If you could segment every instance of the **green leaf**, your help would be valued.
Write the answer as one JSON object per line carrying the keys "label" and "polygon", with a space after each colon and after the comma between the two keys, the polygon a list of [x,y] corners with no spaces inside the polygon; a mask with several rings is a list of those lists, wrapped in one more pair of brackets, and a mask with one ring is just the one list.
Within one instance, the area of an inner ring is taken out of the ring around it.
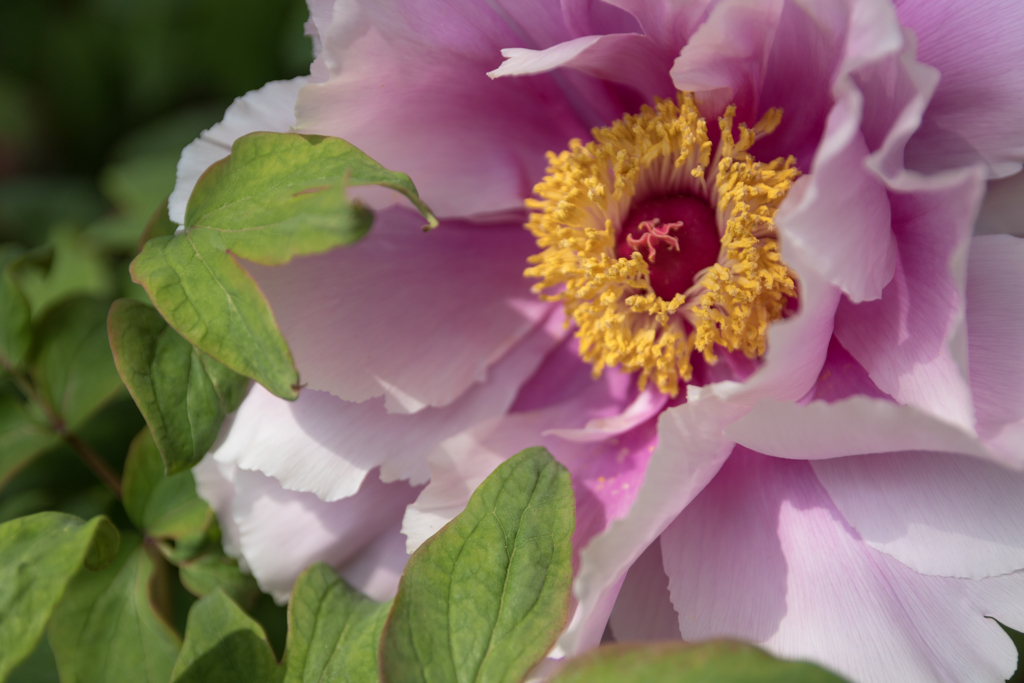
{"label": "green leaf", "polygon": [[508,682],[517,682],[548,651],[565,623],[570,598],[572,537],[575,525],[574,496],[568,471],[543,448],[529,448],[504,462],[476,489],[464,511],[421,546],[409,559],[381,640],[381,669],[384,679],[393,683]]}
{"label": "green leaf", "polygon": [[277,666],[273,653],[261,626],[246,614],[219,589],[195,603],[189,613],[184,643],[173,670],[171,683],[271,683],[275,678]]}
{"label": "green leaf", "polygon": [[13,270],[20,255],[20,249],[13,244],[0,245],[0,360],[5,366],[16,367],[23,363],[31,342],[30,311],[28,301],[14,279]]}
{"label": "green leaf", "polygon": [[40,323],[34,336],[36,345],[30,365],[38,392],[69,430],[75,430],[99,409],[123,391],[107,339],[106,320],[107,305],[95,299],[73,299],[62,303],[48,313]]}
{"label": "green leaf", "polygon": [[48,630],[48,637],[55,656],[62,683],[166,683],[180,646],[179,637],[157,611],[154,604],[154,585],[157,567],[137,535],[125,533],[116,560],[99,572],[81,572],[68,587],[65,597],[55,611]]}
{"label": "green leaf", "polygon": [[30,404],[23,403],[11,396],[0,394],[0,491],[8,481],[37,456],[60,442],[60,438],[41,414]]}
{"label": "green leaf", "polygon": [[173,541],[177,552],[172,561],[181,557],[181,550],[196,550],[203,545],[214,518],[212,510],[197,494],[192,474],[186,471],[168,476],[164,474],[164,464],[148,429],[144,427],[131,443],[124,468],[122,483],[124,507],[132,522],[152,539]]}
{"label": "green leaf", "polygon": [[776,659],[758,648],[738,642],[720,641],[692,645],[677,641],[650,645],[620,644],[606,645],[570,661],[551,679],[551,683],[647,683],[670,680],[674,683],[843,683],[844,679],[811,663]]}
{"label": "green leaf", "polygon": [[322,681],[337,683],[375,683],[379,681],[377,653],[380,636],[390,605],[375,602],[352,588],[327,565],[320,563],[309,567],[298,579],[292,592],[288,613],[289,629],[287,645],[283,663],[284,672],[283,683],[316,683]]}
{"label": "green leaf", "polygon": [[188,591],[198,597],[205,597],[219,588],[242,607],[248,609],[253,607],[259,597],[260,592],[255,580],[252,576],[242,572],[236,560],[216,551],[212,551],[180,564],[179,575],[181,582]]}
{"label": "green leaf", "polygon": [[225,416],[240,404],[249,381],[195,348],[174,331],[154,309],[140,302],[122,298],[112,304],[108,317],[108,334],[117,369],[149,425],[169,473],[183,472],[198,462],[213,444]]}
{"label": "green leaf", "polygon": [[49,618],[72,578],[85,565],[98,568],[111,561],[117,550],[118,532],[105,517],[97,517],[87,522],[73,516],[55,512],[43,512],[0,524],[0,644],[0,682],[20,662],[33,652]]}
{"label": "green leaf", "polygon": [[438,223],[420,199],[407,175],[388,171],[342,139],[275,133],[252,133],[236,140],[230,156],[214,164],[200,178],[186,208],[186,233],[150,240],[132,263],[132,274],[171,326],[193,345],[239,373],[256,380],[277,395],[291,400],[297,396],[299,379],[289,350],[260,289],[234,257],[266,265],[285,264],[295,256],[324,252],[360,239],[370,227],[373,214],[359,203],[346,200],[345,187],[377,183],[406,195],[433,226]]}
{"label": "green leaf", "polygon": [[73,228],[67,226],[53,229],[49,238],[52,254],[48,267],[44,267],[38,258],[18,266],[17,280],[29,303],[33,318],[37,319],[51,308],[61,302],[76,296],[88,296],[105,297],[111,295],[114,289],[113,280],[109,265],[91,240]]}

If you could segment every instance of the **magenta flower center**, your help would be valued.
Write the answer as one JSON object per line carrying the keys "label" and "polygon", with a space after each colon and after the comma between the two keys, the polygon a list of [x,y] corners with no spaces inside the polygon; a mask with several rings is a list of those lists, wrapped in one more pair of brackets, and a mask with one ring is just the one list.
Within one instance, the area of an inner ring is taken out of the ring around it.
{"label": "magenta flower center", "polygon": [[632,206],[617,240],[616,255],[622,258],[629,258],[633,252],[640,252],[649,266],[651,287],[658,296],[667,301],[689,289],[694,283],[698,274],[718,261],[721,242],[714,213],[705,200],[689,195],[679,194],[645,201]]}

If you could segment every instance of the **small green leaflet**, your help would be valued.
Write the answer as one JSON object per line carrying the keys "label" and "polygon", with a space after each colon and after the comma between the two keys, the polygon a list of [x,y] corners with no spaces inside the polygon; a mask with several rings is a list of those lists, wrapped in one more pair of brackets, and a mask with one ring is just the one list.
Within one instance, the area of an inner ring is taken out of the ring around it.
{"label": "small green leaflet", "polygon": [[651,683],[665,681],[676,683],[844,683],[844,679],[813,664],[776,659],[756,647],[738,642],[718,641],[695,645],[677,641],[649,645],[629,644],[617,644],[603,646],[566,663],[556,675],[550,679],[550,683]]}
{"label": "small green leaflet", "polygon": [[169,473],[183,472],[196,464],[213,444],[224,417],[239,406],[249,381],[195,348],[174,331],[154,309],[140,302],[121,298],[111,306],[107,321],[109,340],[117,370],[147,422]]}
{"label": "small green leaflet", "polygon": [[13,668],[34,650],[50,616],[72,578],[86,566],[97,569],[111,562],[118,550],[118,532],[106,517],[97,517],[87,522],[73,516],[56,512],[44,512],[19,518],[0,525],[0,644],[0,681],[4,680]]}
{"label": "small green leaflet", "polygon": [[367,208],[346,198],[346,187],[371,184],[386,186],[403,194],[422,212],[431,227],[438,221],[420,199],[407,175],[388,171],[350,144],[337,138],[274,133],[252,133],[236,140],[230,156],[214,164],[201,176],[188,203],[184,233],[150,239],[131,265],[133,280],[142,285],[166,321],[191,344],[240,374],[251,377],[282,398],[295,399],[300,382],[292,357],[265,298],[237,258],[265,265],[285,264],[296,256],[323,252],[359,240],[371,226],[372,214]]}
{"label": "small green leaflet", "polygon": [[381,667],[384,680],[393,683],[516,683],[551,648],[567,618],[572,574],[572,537],[575,525],[575,503],[569,472],[543,448],[529,448],[504,462],[476,489],[464,511],[421,546],[409,560],[381,640]]}

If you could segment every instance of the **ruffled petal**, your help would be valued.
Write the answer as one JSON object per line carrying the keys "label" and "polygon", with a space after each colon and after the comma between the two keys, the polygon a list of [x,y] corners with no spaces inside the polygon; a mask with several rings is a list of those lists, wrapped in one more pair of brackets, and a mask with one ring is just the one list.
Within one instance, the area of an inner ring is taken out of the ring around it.
{"label": "ruffled petal", "polygon": [[686,2],[678,2],[674,0],[604,0],[607,4],[615,6],[632,14],[635,18],[644,34],[656,42],[662,50],[676,56],[705,19],[713,0],[694,0]]}
{"label": "ruffled petal", "polygon": [[440,11],[435,5],[417,0],[374,1],[336,7],[330,30],[321,35],[324,46],[321,62],[328,78],[303,90],[297,103],[298,127],[302,131],[336,136],[348,140],[389,169],[409,173],[426,203],[440,216],[492,215],[518,209],[546,168],[545,151],[563,149],[570,138],[586,136],[588,127],[604,121],[615,103],[606,97],[603,112],[592,111],[593,98],[570,99],[554,77],[490,80],[485,73],[497,67],[502,47],[541,49],[572,39],[557,2],[453,2]]}
{"label": "ruffled petal", "polygon": [[489,369],[546,316],[552,305],[537,301],[522,273],[528,255],[536,250],[530,237],[519,225],[486,227],[448,221],[430,233],[421,232],[422,219],[416,212],[395,208],[380,212],[369,235],[359,243],[321,255],[297,258],[287,265],[270,267],[246,264],[269,301],[294,356],[303,382],[311,389],[327,391],[347,401],[361,402],[384,394],[390,412],[416,412],[428,406],[446,406],[486,377]]}
{"label": "ruffled petal", "polygon": [[999,180],[989,181],[984,199],[975,226],[975,235],[995,234],[1010,234],[1024,237],[1024,172],[1020,172],[1015,175]]}
{"label": "ruffled petal", "polygon": [[689,642],[725,637],[757,642],[778,656],[816,661],[854,680],[866,682],[1003,681],[1015,671],[1016,653],[1011,641],[972,595],[970,581],[921,575],[865,544],[833,505],[808,463],[782,461],[738,448],[715,478],[662,534],[662,550],[673,603],[678,611],[681,636]]}
{"label": "ruffled petal", "polygon": [[722,402],[712,397],[702,397],[700,389],[690,386],[687,403],[664,411],[658,421],[658,442],[650,456],[642,484],[634,502],[626,515],[615,520],[580,551],[580,565],[574,585],[574,593],[578,600],[577,608],[558,644],[563,652],[572,654],[596,645],[602,632],[594,626],[607,617],[628,569],[661,532],[713,477],[734,445],[722,435],[722,428],[744,412],[745,408]]}
{"label": "ruffled petal", "polygon": [[521,385],[534,371],[564,332],[558,319],[537,328],[493,367],[486,382],[473,385],[461,398],[443,408],[427,408],[413,415],[387,413],[383,399],[372,399],[360,404],[344,401],[328,393],[305,389],[294,403],[278,398],[256,384],[239,409],[223,443],[212,451],[219,462],[236,464],[243,469],[256,470],[277,479],[286,490],[311,492],[328,502],[354,495],[371,469],[380,467],[383,481],[408,480],[414,485],[426,483],[429,477],[426,458],[441,441],[481,421],[505,413],[512,404]]}
{"label": "ruffled petal", "polygon": [[899,183],[903,191],[890,193],[894,231],[899,247],[899,261],[894,279],[886,286],[881,299],[857,304],[844,298],[836,314],[835,335],[847,350],[865,368],[876,386],[903,404],[915,406],[964,429],[974,429],[974,414],[967,377],[964,319],[964,297],[967,252],[973,221],[984,192],[984,178],[979,168],[927,178],[904,176]]}
{"label": "ruffled petal", "polygon": [[1019,295],[1024,289],[1024,240],[1011,236],[993,235],[973,239],[971,243],[967,279],[967,318],[970,383],[976,409],[978,431],[983,437],[992,438],[1007,426],[1024,421],[1024,306]]}
{"label": "ruffled petal", "polygon": [[1024,61],[1024,45],[1021,29],[1024,24],[1024,5],[1014,0],[998,0],[981,5],[960,3],[953,0],[901,0],[897,9],[901,22],[915,31],[920,42],[919,60],[938,68],[942,78],[925,114],[921,127],[907,145],[907,166],[928,172],[984,162],[991,177],[1003,177],[1019,171],[1024,154],[1024,129],[1020,124],[1020,113],[1024,108],[1024,84],[1013,66]]}
{"label": "ruffled petal", "polygon": [[599,79],[630,86],[641,93],[647,101],[652,101],[654,97],[671,98],[676,91],[668,74],[674,56],[659,51],[655,43],[645,36],[637,34],[614,34],[599,36],[585,36],[540,51],[521,48],[508,48],[501,50],[505,60],[500,67],[488,73],[491,78],[540,74],[560,68],[569,68]]}
{"label": "ruffled petal", "polygon": [[[270,594],[280,603],[287,601],[294,582],[304,569],[315,562],[324,561],[346,576],[346,568],[353,567],[352,580],[381,594],[386,586],[381,575],[395,570],[395,555],[382,552],[377,540],[396,530],[406,505],[414,500],[418,490],[404,483],[383,484],[376,476],[368,477],[357,494],[341,501],[326,503],[310,493],[285,491],[275,479],[260,474],[217,463],[222,481],[229,481],[233,488],[228,515],[224,510],[223,499],[210,498],[223,528],[233,523],[238,535],[237,556],[244,561],[262,590]],[[376,557],[381,563],[379,572],[368,571],[367,562]],[[209,489],[197,476],[197,489],[204,499]],[[225,543],[225,551],[232,552],[236,549]],[[210,468],[206,467],[206,482],[210,479]],[[360,558],[364,551],[371,553],[368,558]]]}
{"label": "ruffled petal", "polygon": [[1024,567],[1024,474],[966,456],[929,452],[879,454],[813,461],[813,469],[839,511],[867,544],[894,557],[907,566],[923,574],[960,577],[975,579],[1008,573]]}
{"label": "ruffled petal", "polygon": [[629,641],[655,641],[680,639],[678,622],[679,617],[671,603],[667,577],[663,565],[660,540],[656,540],[637,559],[631,566],[621,587],[609,620],[609,625],[616,640],[620,642]]}
{"label": "ruffled petal", "polygon": [[308,77],[299,77],[291,80],[270,82],[260,88],[235,99],[225,112],[223,120],[200,134],[197,139],[184,148],[177,167],[176,183],[168,202],[169,218],[179,225],[184,224],[187,202],[198,179],[209,166],[230,154],[232,144],[237,138],[256,131],[289,132],[295,123],[295,104],[299,91],[307,81]]}

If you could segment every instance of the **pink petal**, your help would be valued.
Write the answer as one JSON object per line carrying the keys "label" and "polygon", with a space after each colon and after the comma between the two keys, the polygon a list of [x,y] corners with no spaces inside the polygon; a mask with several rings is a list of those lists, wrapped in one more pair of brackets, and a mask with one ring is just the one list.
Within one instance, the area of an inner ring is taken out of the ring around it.
{"label": "pink petal", "polygon": [[587,126],[601,118],[587,110],[584,124],[553,77],[491,81],[485,74],[499,65],[501,48],[516,46],[539,49],[571,39],[556,2],[478,3],[454,0],[442,7],[416,0],[396,0],[389,2],[351,3],[335,13],[330,30],[321,36],[324,46],[321,69],[330,75],[326,82],[313,84],[301,94],[297,107],[298,126],[302,131],[339,136],[351,142],[389,169],[409,173],[424,200],[442,217],[500,213],[518,209],[544,171],[546,150],[562,150],[570,138],[586,136]]}
{"label": "pink petal", "polygon": [[[231,515],[238,527],[240,535],[240,551],[261,588],[280,602],[286,601],[296,578],[310,564],[323,561],[340,570],[357,561],[364,549],[381,556],[374,542],[383,535],[394,532],[407,504],[415,498],[417,490],[404,483],[383,484],[376,476],[367,479],[357,495],[332,503],[325,503],[312,494],[286,491],[273,479],[259,473],[238,469],[234,475],[235,496],[232,502]],[[353,578],[371,578],[363,566]]]}
{"label": "pink petal", "polygon": [[546,315],[551,305],[537,301],[522,273],[528,255],[536,251],[531,237],[518,225],[483,227],[447,221],[430,233],[421,232],[422,217],[412,211],[397,208],[379,212],[369,235],[356,245],[316,256],[300,257],[281,267],[247,266],[267,297],[294,356],[303,382],[311,389],[327,391],[347,401],[361,402],[384,394],[390,412],[416,412],[428,406],[446,406],[487,376],[488,370]]}
{"label": "pink petal", "polygon": [[637,20],[644,34],[650,37],[666,52],[676,56],[705,19],[713,0],[696,0],[685,2],[678,2],[674,0],[604,0],[609,4],[631,13]]}
{"label": "pink petal", "polygon": [[400,522],[383,532],[353,559],[339,568],[339,572],[349,584],[372,599],[381,602],[385,602],[395,597],[402,574],[409,558],[405,546],[405,538],[401,532]]}
{"label": "pink petal", "polygon": [[1024,474],[970,457],[932,452],[878,454],[813,461],[813,469],[841,514],[869,546],[888,554],[919,573],[976,579],[1007,573],[1024,568]]}
{"label": "pink petal", "polygon": [[1019,296],[1024,289],[1024,240],[1011,236],[993,235],[975,238],[971,241],[967,278],[967,317],[970,382],[978,417],[978,432],[985,438],[995,437],[1005,426],[1024,421],[1024,307]]}
{"label": "pink petal", "polygon": [[668,74],[673,56],[659,51],[656,45],[645,36],[637,34],[615,34],[600,36],[585,36],[540,51],[521,48],[507,48],[501,51],[505,61],[496,69],[488,74],[491,78],[540,74],[564,67],[574,69],[596,78],[630,86],[638,91],[650,102],[655,97],[672,98],[675,89]]}
{"label": "pink petal", "polygon": [[631,508],[625,516],[614,521],[580,552],[580,565],[574,585],[574,593],[578,600],[577,610],[559,642],[562,651],[571,654],[595,645],[593,627],[609,610],[629,567],[714,475],[733,447],[723,436],[722,427],[744,412],[744,408],[721,402],[712,397],[701,397],[701,392],[692,387],[690,400],[684,404],[664,411],[658,421],[658,442],[650,456],[643,482]]}
{"label": "pink petal", "polygon": [[890,228],[890,207],[885,188],[863,165],[868,149],[859,128],[863,98],[858,90],[850,88],[829,112],[823,139],[815,154],[810,175],[800,177],[775,217],[784,240],[791,240],[798,245],[826,280],[840,288],[853,301],[877,300],[892,277],[896,263],[896,243]]}
{"label": "pink petal", "polygon": [[914,30],[920,42],[919,60],[938,68],[942,77],[920,129],[907,146],[907,166],[929,171],[984,162],[993,178],[1019,172],[1024,154],[1024,130],[1020,125],[1020,113],[1024,106],[1024,85],[1015,69],[1007,67],[1024,62],[1024,45],[1021,29],[1024,24],[1024,6],[1015,0],[997,0],[980,5],[959,3],[953,0],[903,0],[897,4],[901,23]]}
{"label": "pink petal", "polygon": [[212,451],[219,462],[233,462],[243,469],[259,471],[278,480],[287,490],[311,492],[329,502],[356,494],[368,472],[379,465],[384,481],[404,479],[417,486],[428,481],[427,456],[443,440],[486,419],[503,414],[511,406],[520,386],[534,371],[563,333],[559,320],[534,330],[493,367],[486,382],[474,385],[454,403],[441,408],[427,408],[413,415],[387,413],[383,399],[372,399],[360,404],[344,401],[328,393],[305,389],[296,402],[283,401],[255,384],[238,411],[224,441]]}
{"label": "pink petal", "polygon": [[679,617],[671,603],[667,577],[663,565],[660,540],[656,540],[637,559],[630,568],[621,587],[609,621],[612,633],[617,641],[654,641],[679,639]]}
{"label": "pink petal", "polygon": [[187,202],[200,175],[213,163],[229,155],[234,141],[242,136],[255,131],[288,132],[295,123],[295,103],[300,89],[308,81],[305,76],[285,81],[272,81],[260,88],[235,99],[225,112],[223,120],[200,134],[197,139],[184,148],[177,167],[177,180],[168,205],[170,219],[179,225],[184,224]]}
{"label": "pink petal", "polygon": [[895,276],[879,300],[856,304],[844,299],[837,310],[835,334],[846,349],[867,370],[876,386],[903,404],[915,406],[964,429],[973,429],[974,415],[966,375],[963,320],[966,255],[973,221],[984,190],[984,181],[979,168],[930,178],[905,176],[899,183],[902,192],[890,192],[893,214],[893,228],[899,247],[899,261]]}
{"label": "pink petal", "polygon": [[1024,237],[1024,172],[1020,172],[1013,176],[999,180],[989,181],[975,227],[975,235],[993,234],[1011,234]]}
{"label": "pink petal", "polygon": [[715,478],[662,534],[662,550],[673,603],[678,611],[681,636],[689,642],[726,636],[759,643],[778,656],[814,660],[856,681],[875,682],[1002,681],[1012,673],[1017,655],[1011,641],[972,596],[970,581],[923,576],[866,545],[834,506],[807,463],[774,460],[739,447]]}

